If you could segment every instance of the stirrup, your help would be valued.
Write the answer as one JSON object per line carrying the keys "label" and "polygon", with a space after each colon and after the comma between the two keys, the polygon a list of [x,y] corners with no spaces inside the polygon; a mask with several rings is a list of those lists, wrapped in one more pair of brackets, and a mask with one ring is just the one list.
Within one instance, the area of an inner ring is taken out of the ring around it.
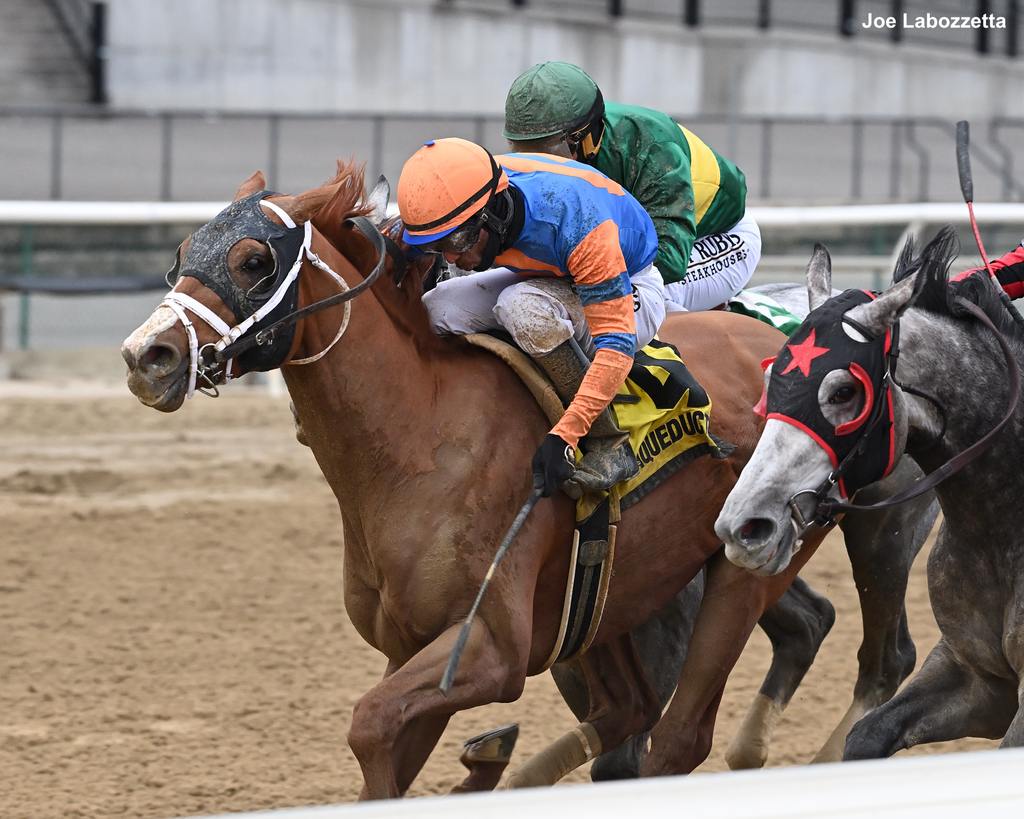
{"label": "stirrup", "polygon": [[587,445],[584,456],[571,478],[563,484],[562,489],[569,496],[576,499],[587,493],[597,493],[609,490],[618,483],[632,479],[639,473],[639,464],[626,438],[622,436],[583,439]]}

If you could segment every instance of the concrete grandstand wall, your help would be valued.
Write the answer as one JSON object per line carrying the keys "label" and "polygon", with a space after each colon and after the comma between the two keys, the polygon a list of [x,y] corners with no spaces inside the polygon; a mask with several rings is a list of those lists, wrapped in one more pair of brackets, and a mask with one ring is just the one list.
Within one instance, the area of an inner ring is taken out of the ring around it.
{"label": "concrete grandstand wall", "polygon": [[[1024,60],[993,54],[980,58],[968,48],[895,44],[866,33],[846,39],[829,30],[810,32],[784,26],[762,31],[750,26],[708,23],[691,29],[680,22],[608,17],[599,4],[582,14],[537,7],[514,8],[507,0],[443,2],[439,0],[253,0],[180,0],[172,4],[138,0],[110,0],[109,83],[111,102],[118,107],[282,110],[499,112],[511,78],[530,64],[545,59],[567,59],[587,66],[609,97],[681,113],[776,115],[876,115],[978,117],[1006,113],[1024,83]],[[975,31],[945,32],[969,42]],[[832,15],[834,3],[818,4]]]}

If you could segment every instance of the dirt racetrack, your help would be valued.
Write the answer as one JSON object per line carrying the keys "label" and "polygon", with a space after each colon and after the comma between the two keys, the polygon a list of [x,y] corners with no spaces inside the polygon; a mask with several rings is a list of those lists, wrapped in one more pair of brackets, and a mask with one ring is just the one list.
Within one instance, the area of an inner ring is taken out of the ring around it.
{"label": "dirt racetrack", "polygon": [[[309,451],[295,442],[286,398],[235,385],[218,401],[199,396],[175,415],[163,415],[140,406],[121,384],[0,384],[0,817],[173,816],[353,800],[360,789],[359,769],[345,742],[352,705],[384,669],[382,657],[363,643],[349,623],[342,605],[340,517]],[[768,764],[785,765],[809,761],[849,703],[861,630],[855,592],[841,540],[831,536],[804,574],[837,605],[837,623],[777,732]],[[463,777],[457,758],[465,737],[512,720],[522,723],[517,755],[520,759],[571,727],[572,719],[547,676],[531,679],[520,702],[481,708],[456,717],[411,792],[416,795],[443,792]],[[713,755],[700,771],[723,770],[723,751],[768,666],[768,642],[758,631],[730,681],[721,710]],[[920,661],[938,634],[928,607],[923,555],[915,567],[908,604]],[[987,747],[994,743],[974,740],[931,747],[935,750]],[[583,770],[570,781],[586,781]]]}

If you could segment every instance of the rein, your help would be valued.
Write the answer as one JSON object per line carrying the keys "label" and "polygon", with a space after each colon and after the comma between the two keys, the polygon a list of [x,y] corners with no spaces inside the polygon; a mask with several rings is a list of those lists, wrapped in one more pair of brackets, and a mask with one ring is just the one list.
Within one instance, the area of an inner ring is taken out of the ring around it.
{"label": "rein", "polygon": [[[1013,417],[1020,397],[1021,387],[1021,376],[1017,362],[1005,338],[982,309],[970,301],[957,296],[956,305],[972,315],[993,333],[1007,364],[1010,378],[1010,394],[1007,411],[995,426],[980,439],[942,465],[891,498],[872,504],[856,504],[828,498],[827,494],[839,479],[838,471],[843,465],[838,466],[817,489],[801,491],[792,496],[789,503],[799,540],[812,524],[831,525],[837,513],[851,511],[881,510],[904,503],[927,492],[971,463],[991,446],[997,433],[1001,431]],[[817,502],[810,521],[800,512],[796,499],[809,493]]]}

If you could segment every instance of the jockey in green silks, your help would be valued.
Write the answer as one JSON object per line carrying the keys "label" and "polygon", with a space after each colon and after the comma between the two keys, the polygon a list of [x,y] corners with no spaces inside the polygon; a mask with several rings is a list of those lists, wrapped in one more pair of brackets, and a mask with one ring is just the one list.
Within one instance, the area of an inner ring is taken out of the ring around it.
{"label": "jockey in green silks", "polygon": [[746,180],[741,170],[667,115],[653,110],[605,101],[596,83],[580,67],[564,62],[544,62],[530,68],[514,81],[506,99],[504,135],[514,151],[551,153],[589,164],[626,188],[650,214],[660,243],[655,263],[666,284],[666,306],[669,311],[710,309],[724,304],[748,284],[761,254],[761,235],[756,223],[746,212]]}

